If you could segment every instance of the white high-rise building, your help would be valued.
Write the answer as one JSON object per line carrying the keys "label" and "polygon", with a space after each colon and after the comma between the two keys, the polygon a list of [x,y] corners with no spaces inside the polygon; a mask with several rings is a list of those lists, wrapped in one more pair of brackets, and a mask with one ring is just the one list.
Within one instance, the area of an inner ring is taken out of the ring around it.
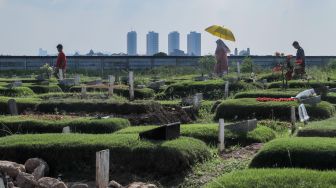
{"label": "white high-rise building", "polygon": [[169,55],[173,54],[175,50],[180,50],[180,36],[179,32],[175,31],[174,31],[170,33],[169,32],[168,39],[168,53]]}
{"label": "white high-rise building", "polygon": [[147,52],[146,54],[150,56],[151,56],[159,52],[159,34],[153,31],[152,31],[148,32],[148,33],[146,37],[147,41]]}
{"label": "white high-rise building", "polygon": [[39,56],[47,56],[48,55],[47,50],[43,50],[42,48],[39,48]]}
{"label": "white high-rise building", "polygon": [[131,31],[127,33],[127,54],[130,55],[137,55],[137,33],[135,31]]}
{"label": "white high-rise building", "polygon": [[201,56],[201,33],[194,32],[190,32],[187,37],[187,54],[190,56]]}

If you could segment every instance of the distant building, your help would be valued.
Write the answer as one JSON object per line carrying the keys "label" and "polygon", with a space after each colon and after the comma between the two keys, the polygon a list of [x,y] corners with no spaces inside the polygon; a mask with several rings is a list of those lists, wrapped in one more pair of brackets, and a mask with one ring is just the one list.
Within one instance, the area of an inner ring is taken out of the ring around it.
{"label": "distant building", "polygon": [[127,54],[130,55],[137,55],[137,33],[135,31],[131,31],[127,33]]}
{"label": "distant building", "polygon": [[180,50],[180,34],[176,31],[169,33],[168,38],[168,54],[171,55],[176,50]]}
{"label": "distant building", "polygon": [[194,32],[190,32],[187,37],[187,54],[190,56],[201,56],[201,33]]}
{"label": "distant building", "polygon": [[238,56],[238,48],[235,48],[234,52],[234,56]]}
{"label": "distant building", "polygon": [[170,53],[170,56],[185,56],[188,54],[184,54],[186,53],[182,50],[176,49],[174,51]]}
{"label": "distant building", "polygon": [[247,50],[242,50],[239,52],[239,56],[250,56],[250,50],[248,47]]}
{"label": "distant building", "polygon": [[47,50],[43,50],[42,48],[39,48],[39,54],[38,52],[39,56],[47,56],[48,54]]}
{"label": "distant building", "polygon": [[158,53],[159,51],[159,34],[153,31],[152,31],[148,33],[146,37],[147,45],[147,50],[146,54],[150,56],[151,56]]}

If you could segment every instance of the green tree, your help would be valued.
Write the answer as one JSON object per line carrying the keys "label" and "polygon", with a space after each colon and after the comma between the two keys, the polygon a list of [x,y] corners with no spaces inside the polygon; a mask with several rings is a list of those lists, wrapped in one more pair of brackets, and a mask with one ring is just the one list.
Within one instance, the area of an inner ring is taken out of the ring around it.
{"label": "green tree", "polygon": [[329,70],[330,69],[336,69],[336,59],[332,59],[334,60],[330,60],[327,66]]}
{"label": "green tree", "polygon": [[242,73],[252,73],[253,71],[253,61],[251,57],[245,57],[243,60],[242,65],[241,63],[241,68],[240,68]]}
{"label": "green tree", "polygon": [[202,73],[209,73],[213,71],[214,67],[215,63],[216,65],[216,60],[214,56],[212,55],[208,55],[201,57],[199,61],[199,66],[201,70]]}

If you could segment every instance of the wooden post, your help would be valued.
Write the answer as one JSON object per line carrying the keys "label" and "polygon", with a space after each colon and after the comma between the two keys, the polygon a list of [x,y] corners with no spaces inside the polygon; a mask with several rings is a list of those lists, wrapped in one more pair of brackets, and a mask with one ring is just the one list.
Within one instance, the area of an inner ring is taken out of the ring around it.
{"label": "wooden post", "polygon": [[75,85],[79,85],[80,83],[80,75],[77,74],[75,77]]}
{"label": "wooden post", "polygon": [[81,95],[82,97],[86,97],[87,93],[86,86],[84,85],[82,85],[81,91]]}
{"label": "wooden post", "polygon": [[99,188],[106,188],[108,187],[109,179],[109,160],[110,156],[109,154],[109,150],[103,150],[96,153],[96,187]]}
{"label": "wooden post", "polygon": [[226,81],[225,85],[224,98],[227,99],[229,95],[229,81]]}
{"label": "wooden post", "polygon": [[134,76],[133,71],[130,71],[129,74],[129,88],[130,100],[134,100]]}
{"label": "wooden post", "polygon": [[219,143],[218,145],[219,153],[223,152],[225,148],[224,142],[225,136],[224,123],[224,119],[219,119],[219,133],[218,135]]}
{"label": "wooden post", "polygon": [[18,115],[18,109],[17,104],[15,99],[9,99],[8,101],[8,105],[9,111],[11,115]]}
{"label": "wooden post", "polygon": [[109,96],[112,96],[113,94],[113,90],[115,81],[115,77],[113,75],[109,75],[108,80],[109,80],[108,87],[109,88],[108,91]]}
{"label": "wooden post", "polygon": [[64,79],[63,76],[63,70],[61,69],[59,69],[59,74],[58,72],[59,76],[59,80],[63,80]]}
{"label": "wooden post", "polygon": [[241,62],[237,61],[237,75],[239,81],[240,79],[240,63]]}
{"label": "wooden post", "polygon": [[295,108],[293,105],[291,108],[291,132],[293,135],[296,129],[295,123],[296,121],[296,117]]}

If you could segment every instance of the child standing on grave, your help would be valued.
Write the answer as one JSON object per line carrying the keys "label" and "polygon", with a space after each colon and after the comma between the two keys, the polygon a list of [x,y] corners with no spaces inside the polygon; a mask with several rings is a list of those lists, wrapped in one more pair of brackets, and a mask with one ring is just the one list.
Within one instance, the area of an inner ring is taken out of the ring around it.
{"label": "child standing on grave", "polygon": [[64,79],[65,77],[66,68],[67,62],[66,57],[63,51],[63,47],[62,44],[58,44],[57,47],[58,52],[59,52],[56,63],[55,70],[55,76],[58,78],[60,78],[60,75],[58,75],[60,71],[58,70],[62,70],[62,75]]}

